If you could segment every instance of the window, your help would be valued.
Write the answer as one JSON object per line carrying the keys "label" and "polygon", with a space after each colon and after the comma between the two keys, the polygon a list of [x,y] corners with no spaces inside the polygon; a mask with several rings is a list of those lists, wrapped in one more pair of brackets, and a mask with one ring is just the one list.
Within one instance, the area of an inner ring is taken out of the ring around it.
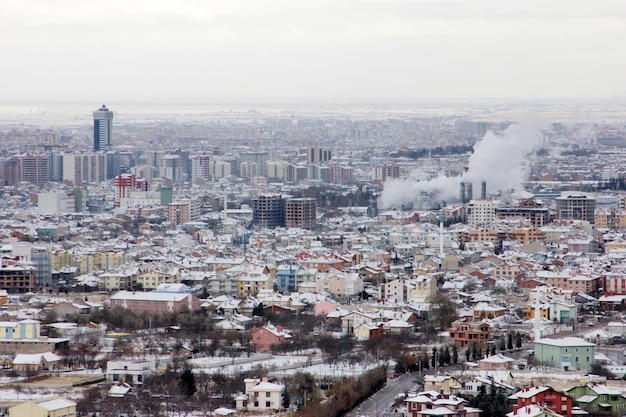
{"label": "window", "polygon": [[258,408],[259,407],[259,403],[258,402],[254,402],[254,407]]}
{"label": "window", "polygon": [[271,402],[267,401],[265,404],[265,405],[268,409],[271,405]]}
{"label": "window", "polygon": [[270,392],[266,392],[265,394],[267,395],[265,395],[268,399],[270,396]]}

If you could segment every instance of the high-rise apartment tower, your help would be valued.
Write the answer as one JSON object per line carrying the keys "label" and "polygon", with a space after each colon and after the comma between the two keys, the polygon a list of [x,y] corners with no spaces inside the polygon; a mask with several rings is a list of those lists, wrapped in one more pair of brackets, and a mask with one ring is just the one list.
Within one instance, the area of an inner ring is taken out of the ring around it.
{"label": "high-rise apartment tower", "polygon": [[111,111],[103,104],[101,108],[93,112],[94,126],[94,151],[106,150],[110,150],[112,146],[112,128],[113,112]]}

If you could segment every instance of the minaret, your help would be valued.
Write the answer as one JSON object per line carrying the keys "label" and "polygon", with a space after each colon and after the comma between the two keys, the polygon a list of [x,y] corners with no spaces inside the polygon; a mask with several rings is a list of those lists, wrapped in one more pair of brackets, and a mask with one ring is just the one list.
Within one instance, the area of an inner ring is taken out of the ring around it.
{"label": "minaret", "polygon": [[534,330],[534,341],[541,339],[541,321],[540,304],[539,295],[537,294],[535,295],[534,316],[534,320],[533,324]]}
{"label": "minaret", "polygon": [[439,227],[440,225],[439,236],[440,256],[443,261],[444,256],[445,258],[444,251],[444,243],[443,239],[444,229],[444,221],[443,214],[440,214],[439,219]]}

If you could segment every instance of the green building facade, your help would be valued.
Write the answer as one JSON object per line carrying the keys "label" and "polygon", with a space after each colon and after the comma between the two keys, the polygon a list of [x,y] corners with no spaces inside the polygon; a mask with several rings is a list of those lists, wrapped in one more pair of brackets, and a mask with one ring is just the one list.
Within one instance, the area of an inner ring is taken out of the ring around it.
{"label": "green building facade", "polygon": [[547,366],[558,368],[564,370],[580,370],[589,371],[590,367],[595,361],[594,357],[595,351],[595,344],[591,343],[579,338],[571,337],[556,339],[540,339],[535,341],[534,346],[534,351],[535,357],[538,362]]}
{"label": "green building facade", "polygon": [[586,385],[573,387],[565,393],[573,399],[574,404],[593,415],[617,415],[621,416],[626,414],[626,398],[620,393],[619,389],[611,388],[601,384],[588,384]]}

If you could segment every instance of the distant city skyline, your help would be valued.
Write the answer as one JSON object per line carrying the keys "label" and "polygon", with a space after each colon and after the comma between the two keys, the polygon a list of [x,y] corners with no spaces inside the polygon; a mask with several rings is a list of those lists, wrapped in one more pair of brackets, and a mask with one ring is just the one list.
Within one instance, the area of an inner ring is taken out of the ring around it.
{"label": "distant city skyline", "polygon": [[412,100],[470,98],[625,98],[626,90],[622,81],[626,59],[620,52],[626,33],[626,3],[614,0],[595,4],[584,0],[522,1],[397,0],[341,1],[322,0],[294,2],[284,0],[216,2],[174,2],[137,0],[131,4],[117,0],[95,3],[67,0],[60,2],[31,0],[6,4],[0,17],[0,50],[5,64],[0,69],[3,101],[76,101],[97,103],[142,102],[206,102],[259,101]]}

